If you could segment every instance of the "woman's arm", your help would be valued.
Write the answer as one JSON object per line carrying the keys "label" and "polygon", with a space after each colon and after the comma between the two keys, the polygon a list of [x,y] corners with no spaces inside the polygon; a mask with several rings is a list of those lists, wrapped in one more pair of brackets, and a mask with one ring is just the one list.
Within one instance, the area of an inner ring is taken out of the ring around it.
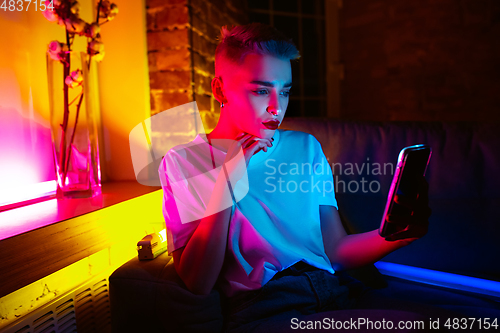
{"label": "woman's arm", "polygon": [[357,234],[347,235],[339,216],[337,209],[332,206],[328,206],[320,205],[320,216],[323,239],[326,253],[329,258],[333,268],[336,270],[341,270],[357,268],[377,261],[393,251],[402,247],[412,242],[415,238],[395,241],[387,241],[378,234],[378,230]]}
{"label": "woman's arm", "polygon": [[212,196],[209,204],[216,213],[205,217],[200,220],[198,226],[186,245],[172,253],[174,261],[175,269],[189,290],[195,294],[209,294],[215,284],[223,264],[224,257],[227,244],[227,238],[230,218],[232,207],[232,199],[227,189],[227,184],[224,173],[221,172],[216,182]]}
{"label": "woman's arm", "polygon": [[337,209],[332,206],[320,206],[320,216],[322,233],[326,252],[332,264],[333,268],[337,270],[357,268],[377,261],[393,251],[409,244],[427,233],[428,223],[428,219],[431,214],[431,210],[428,205],[428,184],[423,176],[422,178],[417,199],[412,201],[403,196],[395,195],[395,202],[408,208],[412,211],[412,216],[403,216],[391,215],[388,217],[390,222],[395,223],[400,223],[407,227],[398,233],[403,239],[392,241],[387,241],[379,235],[378,230],[357,234],[347,235],[340,219]]}
{"label": "woman's arm", "polygon": [[216,282],[221,271],[225,255],[230,220],[233,203],[227,179],[231,179],[234,185],[243,175],[251,157],[262,149],[267,151],[267,147],[272,146],[271,140],[258,138],[247,133],[237,139],[228,150],[223,167],[223,171],[219,173],[204,216],[199,222],[198,226],[185,246],[172,253],[176,271],[191,292],[198,294],[209,294]]}

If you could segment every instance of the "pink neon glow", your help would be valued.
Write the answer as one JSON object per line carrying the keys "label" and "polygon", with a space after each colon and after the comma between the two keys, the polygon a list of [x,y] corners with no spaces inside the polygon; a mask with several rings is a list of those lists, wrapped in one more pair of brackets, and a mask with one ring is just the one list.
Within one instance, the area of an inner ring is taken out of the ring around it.
{"label": "pink neon glow", "polygon": [[[0,240],[20,234],[80,215],[81,215],[103,208],[103,198],[108,206],[121,202],[120,195],[122,194],[112,193],[104,196],[98,196],[90,198],[72,199],[57,199],[55,198],[9,210],[0,212]],[[121,192],[127,192],[122,190]]]}
{"label": "pink neon glow", "polygon": [[53,195],[56,193],[57,188],[57,184],[55,180],[44,182],[23,185],[19,185],[2,188],[0,192],[0,207],[6,205],[31,200],[42,197]]}
{"label": "pink neon glow", "polygon": [[[23,207],[2,212],[0,212],[2,220],[0,224],[0,240],[7,238],[32,230],[54,223],[56,221],[58,204],[56,199],[52,199]],[[33,216],[37,216],[37,218],[33,220]]]}
{"label": "pink neon glow", "polygon": [[[11,203],[15,200],[23,200],[36,197],[39,193],[40,188],[45,191],[44,186],[51,183],[43,183],[55,180],[50,128],[47,121],[40,117],[33,107],[33,98],[31,88],[20,84],[14,71],[0,67],[0,98],[1,102],[0,109],[0,206],[6,203]],[[41,183],[42,185],[32,186]]]}

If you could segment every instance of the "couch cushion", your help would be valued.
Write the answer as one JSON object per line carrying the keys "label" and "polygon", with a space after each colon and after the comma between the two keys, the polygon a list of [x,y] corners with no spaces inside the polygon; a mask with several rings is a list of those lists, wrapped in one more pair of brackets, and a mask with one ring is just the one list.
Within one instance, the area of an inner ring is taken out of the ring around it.
{"label": "couch cushion", "polygon": [[113,332],[164,332],[168,331],[201,332],[218,332],[222,330],[223,320],[219,293],[214,290],[208,295],[195,295],[188,291],[175,270],[172,257],[165,253],[153,260],[141,261],[135,258],[118,268],[110,277],[110,294]]}

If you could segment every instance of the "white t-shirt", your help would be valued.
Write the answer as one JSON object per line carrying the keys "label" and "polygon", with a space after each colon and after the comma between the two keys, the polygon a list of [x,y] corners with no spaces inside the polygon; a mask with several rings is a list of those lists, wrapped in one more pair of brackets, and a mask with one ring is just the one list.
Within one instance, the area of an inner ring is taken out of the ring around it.
{"label": "white t-shirt", "polygon": [[[314,136],[303,132],[276,130],[273,145],[267,152],[260,151],[251,158],[247,171],[248,180],[242,179],[234,189],[236,203],[233,207],[228,236],[228,245],[224,265],[221,273],[223,290],[227,296],[232,296],[241,291],[258,289],[267,282],[277,273],[301,260],[315,267],[334,273],[324,249],[319,214],[319,205],[337,206],[331,169],[319,143]],[[209,145],[205,135],[198,135],[191,143],[172,148],[166,155],[160,167],[160,176],[164,193],[163,212],[166,220],[168,247],[170,253],[186,245],[204,213],[226,153]]]}

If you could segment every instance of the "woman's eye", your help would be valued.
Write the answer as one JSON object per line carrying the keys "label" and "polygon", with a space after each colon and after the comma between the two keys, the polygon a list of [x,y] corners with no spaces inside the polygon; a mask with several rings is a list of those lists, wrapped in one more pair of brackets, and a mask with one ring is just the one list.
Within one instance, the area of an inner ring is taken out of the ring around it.
{"label": "woman's eye", "polygon": [[[259,90],[254,90],[253,92],[258,95],[265,95],[269,94],[269,91],[265,89],[257,89]],[[288,97],[291,93],[291,91],[283,91],[279,93],[284,97]]]}

